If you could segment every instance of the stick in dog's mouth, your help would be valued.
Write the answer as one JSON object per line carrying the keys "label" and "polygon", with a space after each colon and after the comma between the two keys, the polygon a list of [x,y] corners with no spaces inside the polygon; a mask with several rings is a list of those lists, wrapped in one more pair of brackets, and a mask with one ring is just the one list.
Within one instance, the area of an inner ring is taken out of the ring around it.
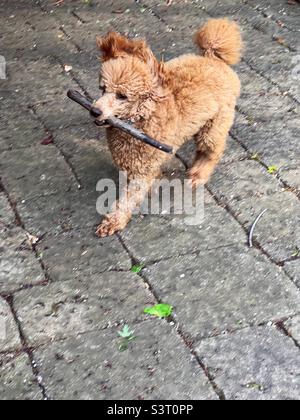
{"label": "stick in dog's mouth", "polygon": [[[173,148],[154,139],[139,130],[127,122],[115,117],[111,117],[105,121],[100,121],[95,118],[95,125],[103,127],[109,126],[118,129],[147,144],[163,152],[170,154],[174,154]],[[100,111],[93,107],[93,103],[88,99],[82,95],[78,92],[70,89],[67,93],[67,96],[90,112],[93,117],[96,118],[101,115]],[[96,113],[99,112],[99,115]]]}

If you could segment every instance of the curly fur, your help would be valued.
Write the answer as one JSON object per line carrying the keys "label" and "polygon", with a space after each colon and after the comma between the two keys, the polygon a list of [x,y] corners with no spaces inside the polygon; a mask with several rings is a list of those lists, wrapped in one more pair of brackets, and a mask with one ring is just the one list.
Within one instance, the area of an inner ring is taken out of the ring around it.
{"label": "curly fur", "polygon": [[[226,19],[219,19],[210,21],[195,35],[195,41],[204,54],[200,55],[187,54],[164,63],[159,63],[145,41],[128,39],[114,32],[109,33],[105,38],[97,38],[97,44],[101,52],[102,64],[100,78],[100,85],[103,90],[103,96],[94,104],[102,112],[101,121],[112,115],[133,121],[136,126],[151,136],[178,149],[184,142],[194,136],[197,147],[197,154],[193,165],[189,171],[191,185],[195,187],[208,181],[215,167],[221,158],[226,146],[226,139],[233,122],[236,101],[240,93],[240,82],[238,77],[228,64],[236,64],[241,56],[242,42],[239,28],[237,24]],[[145,195],[155,179],[160,176],[161,166],[171,157],[138,141],[126,134],[108,127],[107,132],[108,144],[114,161],[122,171],[127,171],[130,180],[142,180],[145,186],[144,190],[132,187],[126,190],[112,213],[107,215],[97,230],[97,234],[101,237],[111,235],[125,227],[131,218],[132,210],[141,203]]]}

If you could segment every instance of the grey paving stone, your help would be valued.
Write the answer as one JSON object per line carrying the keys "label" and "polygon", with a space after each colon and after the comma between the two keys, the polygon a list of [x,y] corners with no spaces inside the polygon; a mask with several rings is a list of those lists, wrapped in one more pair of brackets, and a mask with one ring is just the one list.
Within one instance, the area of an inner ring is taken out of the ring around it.
{"label": "grey paving stone", "polygon": [[99,330],[122,323],[131,323],[143,318],[143,309],[153,303],[153,297],[139,277],[131,273],[121,272],[108,272],[88,275],[84,273],[78,279],[75,275],[73,280],[56,283],[43,287],[20,292],[15,295],[15,307],[25,334],[30,344],[44,343],[52,340],[76,336],[81,333]]}
{"label": "grey paving stone", "polygon": [[79,153],[74,155],[70,160],[71,163],[79,177],[81,182],[81,185],[89,191],[95,191],[98,181],[105,179],[107,180],[111,180],[117,183],[119,179],[119,174],[117,169],[112,160],[111,155],[107,149],[103,147],[100,151],[98,147],[94,147],[94,145],[84,145],[79,151]]}
{"label": "grey paving stone", "polygon": [[13,224],[15,217],[15,216],[8,202],[7,198],[4,193],[0,193],[0,225],[2,229],[4,223],[5,226]]}
{"label": "grey paving stone", "polygon": [[293,339],[296,340],[297,344],[300,345],[300,316],[296,316],[288,320],[284,323],[286,329]]}
{"label": "grey paving stone", "polygon": [[0,358],[0,390],[1,400],[41,400],[43,399],[41,391],[36,383],[36,379],[33,375],[27,355],[20,355],[22,356],[12,359],[9,363],[2,364],[1,355]]}
{"label": "grey paving stone", "polygon": [[202,341],[197,348],[197,352],[202,361],[207,365],[217,384],[224,392],[227,399],[234,400],[299,400],[300,384],[299,378],[300,372],[300,357],[299,350],[290,338],[286,337],[273,328],[256,328],[247,329],[228,335]]}
{"label": "grey paving stone", "polygon": [[299,221],[300,213],[299,200],[294,194],[279,187],[278,180],[267,173],[267,170],[254,161],[248,161],[246,162],[237,162],[233,165],[228,165],[219,167],[211,182],[210,186],[214,193],[222,200],[229,204],[233,212],[249,231],[256,218],[263,210],[268,209],[268,213],[264,217],[255,230],[255,237],[263,248],[277,261],[282,261],[291,257],[299,245]]}
{"label": "grey paving stone", "polygon": [[[285,266],[284,266],[287,271],[293,278],[293,279],[299,288],[300,286],[300,259],[298,260],[297,258],[297,260],[289,262],[286,263]],[[297,255],[299,251],[300,250],[295,250],[295,255]]]}
{"label": "grey paving stone", "polygon": [[[97,129],[91,120],[90,125],[86,125],[81,127],[71,127],[64,129],[55,131],[55,140],[64,154],[68,159],[76,172],[84,189],[90,192],[94,192],[98,181],[102,179],[111,179],[117,183],[119,179],[118,170],[114,164],[106,143],[106,134],[104,129]],[[86,117],[89,122],[89,116],[87,112]]]}
{"label": "grey paving stone", "polygon": [[18,329],[13,317],[12,313],[8,304],[4,299],[0,298],[0,354],[6,352],[21,349],[21,344]]}
{"label": "grey paving stone", "polygon": [[121,234],[127,246],[133,255],[139,260],[146,263],[153,261],[209,249],[234,244],[243,244],[247,241],[243,230],[235,220],[223,209],[214,204],[204,206],[204,221],[199,225],[193,225],[189,226],[186,222],[185,217],[176,215],[167,217],[157,216],[148,216],[144,218],[135,218]]}
{"label": "grey paving stone", "polygon": [[[66,128],[64,127],[81,126],[90,123],[87,113],[82,110],[80,106],[74,103],[66,97],[66,92],[61,92],[61,95],[58,96],[55,101],[51,101],[44,104],[44,103],[37,104],[36,109],[37,114],[44,122],[47,128],[51,131]],[[76,84],[70,80],[70,83],[68,87],[70,89],[81,91],[77,84]]]}
{"label": "grey paving stone", "polygon": [[[32,98],[29,103],[34,103],[42,101],[46,101],[55,100],[56,96],[62,92],[66,92],[70,84],[70,80],[69,76],[57,62],[56,58],[50,57],[46,57],[36,61],[17,61],[7,68],[7,77],[6,84],[13,85],[14,90],[21,96],[25,95],[29,98]],[[20,73],[22,73],[22,78],[20,78]]]}
{"label": "grey paving stone", "polygon": [[44,130],[41,125],[29,112],[25,112],[21,115],[7,112],[3,112],[0,121],[0,152],[4,150],[19,149],[28,148],[39,144],[47,137]]}
{"label": "grey paving stone", "polygon": [[299,31],[299,22],[300,14],[299,7],[297,3],[293,4],[284,0],[268,0],[263,2],[263,3],[258,0],[254,0],[248,3],[258,10],[263,12],[263,14],[270,18],[278,21],[282,24],[286,26],[291,30],[296,32]]}
{"label": "grey paving stone", "polygon": [[0,270],[1,274],[0,283],[0,291],[5,292],[12,291],[26,285],[33,285],[43,281],[45,277],[40,265],[31,249],[26,236],[23,230],[19,228],[6,228],[0,226]]}
{"label": "grey paving stone", "polygon": [[47,268],[52,281],[62,281],[86,278],[87,279],[94,275],[98,275],[103,272],[109,270],[130,270],[132,265],[131,260],[116,237],[105,238],[101,240],[95,236],[91,235],[91,231],[81,230],[83,231],[67,232],[59,235],[47,236],[38,246],[38,251],[42,257],[43,261]]}
{"label": "grey paving stone", "polygon": [[56,343],[36,351],[36,358],[46,385],[47,392],[53,399],[88,400],[101,400],[148,399],[159,400],[163,399],[202,400],[218,399],[203,372],[189,353],[175,331],[163,321],[147,321],[134,327],[136,339],[132,343],[127,351],[121,352],[118,349],[119,342],[117,330],[108,330],[90,333],[68,340]]}
{"label": "grey paving stone", "polygon": [[100,216],[96,210],[96,205],[99,195],[96,191],[92,192],[87,192],[83,190],[82,191],[53,194],[48,196],[39,196],[28,200],[24,200],[18,204],[18,209],[27,230],[39,237],[47,233],[57,234],[70,231],[74,229],[86,229],[86,235],[90,236],[94,234],[95,228],[100,221]]}
{"label": "grey paving stone", "polygon": [[76,182],[67,163],[58,151],[53,145],[43,146],[42,145],[33,149],[29,149],[23,150],[21,154],[19,151],[9,151],[1,153],[1,159],[0,168],[4,185],[10,193],[13,199],[18,201],[27,200],[36,196],[47,195],[52,194],[58,191],[65,192],[72,190],[76,190],[78,184]]}
{"label": "grey paving stone", "polygon": [[269,122],[281,122],[281,127],[285,124],[286,115],[291,112],[297,109],[296,105],[275,86],[262,77],[251,71],[247,65],[243,62],[238,66],[237,71],[242,83],[241,97],[238,103],[238,107],[248,116],[250,121],[260,122],[265,125],[267,130],[274,126],[272,123],[269,127]]}
{"label": "grey paving stone", "polygon": [[225,330],[234,330],[247,325],[257,324],[273,319],[279,319],[285,316],[291,316],[299,311],[300,303],[300,295],[298,290],[286,276],[275,265],[270,262],[257,251],[235,246],[236,247],[225,247],[209,251],[205,251],[196,256],[189,256],[163,261],[148,268],[144,272],[154,290],[162,301],[173,305],[176,317],[184,332],[194,340],[221,332]]}
{"label": "grey paving stone", "polygon": [[[106,139],[106,132],[104,128],[99,128],[93,124],[93,120],[89,116],[88,112],[83,109],[79,108],[82,113],[82,117],[86,116],[86,124],[83,125],[73,126],[72,125],[68,127],[55,130],[53,134],[56,140],[64,154],[69,158],[75,157],[80,154],[83,148],[86,147],[93,149],[96,155],[98,153],[103,153],[104,150],[107,150]],[[69,104],[72,104],[71,100]]]}
{"label": "grey paving stone", "polygon": [[[249,155],[257,155],[267,166],[271,166],[275,165],[278,169],[288,170],[290,166],[299,164],[300,147],[298,140],[300,133],[298,121],[299,119],[295,112],[296,108],[291,108],[287,120],[278,119],[274,117],[271,124],[266,124],[262,122],[254,120],[251,116],[245,117],[238,113],[236,117],[236,122],[232,130],[233,135],[241,141],[249,151]],[[293,180],[295,184],[298,185],[297,180]]]}
{"label": "grey paving stone", "polygon": [[290,187],[298,189],[297,190],[298,195],[299,197],[300,183],[300,172],[298,164],[297,165],[289,165],[280,169],[280,176],[284,182],[288,184]]}
{"label": "grey paving stone", "polygon": [[297,114],[294,112],[295,108],[292,108],[286,121],[274,119],[272,124],[267,124],[251,121],[251,117],[248,119],[238,114],[236,119],[236,123],[232,131],[233,135],[249,149],[249,155],[255,156],[268,166],[277,166],[281,179],[291,187],[300,190],[300,180],[298,168],[300,163],[300,148],[298,140],[300,134]]}

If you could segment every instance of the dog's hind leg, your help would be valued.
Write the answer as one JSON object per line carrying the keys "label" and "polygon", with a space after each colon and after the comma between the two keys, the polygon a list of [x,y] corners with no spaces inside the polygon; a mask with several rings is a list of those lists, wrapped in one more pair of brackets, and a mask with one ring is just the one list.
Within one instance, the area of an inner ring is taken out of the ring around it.
{"label": "dog's hind leg", "polygon": [[194,162],[188,173],[192,187],[196,188],[200,185],[206,184],[209,180],[216,166],[222,157],[226,146],[226,140],[234,119],[234,111],[227,108],[226,110],[220,112],[214,119],[207,122],[207,123],[199,132],[195,137],[197,148],[196,157]]}

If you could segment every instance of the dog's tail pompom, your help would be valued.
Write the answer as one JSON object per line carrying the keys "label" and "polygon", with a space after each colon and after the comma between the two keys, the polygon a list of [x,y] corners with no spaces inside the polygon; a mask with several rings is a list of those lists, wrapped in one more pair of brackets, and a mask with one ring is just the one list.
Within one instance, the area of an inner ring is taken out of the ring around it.
{"label": "dog's tail pompom", "polygon": [[221,59],[228,64],[231,65],[237,64],[241,58],[242,46],[243,46],[240,28],[238,24],[227,19],[212,19],[206,23],[204,27],[196,34],[195,39],[196,44],[203,50],[205,56],[213,58],[217,58]]}

